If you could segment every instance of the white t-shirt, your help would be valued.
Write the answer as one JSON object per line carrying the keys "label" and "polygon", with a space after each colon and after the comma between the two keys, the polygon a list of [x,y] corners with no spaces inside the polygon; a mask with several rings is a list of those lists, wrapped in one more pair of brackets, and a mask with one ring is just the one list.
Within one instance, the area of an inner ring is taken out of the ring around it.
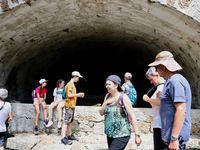
{"label": "white t-shirt", "polygon": [[3,106],[3,110],[2,108],[0,111],[0,132],[6,132],[6,127],[5,123],[8,118],[9,114],[11,111],[11,107],[10,103],[7,102],[6,101],[4,107],[3,104],[5,103],[3,101],[0,101],[0,108]]}
{"label": "white t-shirt", "polygon": [[56,101],[54,102],[59,102],[63,100],[62,97],[63,87],[62,89],[58,88],[55,88],[53,94],[54,97],[56,97]]}
{"label": "white t-shirt", "polygon": [[[160,113],[160,106],[154,105],[152,105],[152,112],[153,120],[152,127],[155,128],[161,128],[161,124]],[[162,84],[158,86],[157,89],[151,97],[151,99],[156,99],[157,98],[157,94],[158,92],[162,92],[164,85],[165,84]]]}

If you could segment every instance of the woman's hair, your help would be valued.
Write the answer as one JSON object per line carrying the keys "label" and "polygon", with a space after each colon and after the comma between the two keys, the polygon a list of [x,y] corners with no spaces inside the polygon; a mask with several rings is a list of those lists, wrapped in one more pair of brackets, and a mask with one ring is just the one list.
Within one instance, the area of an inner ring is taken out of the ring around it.
{"label": "woman's hair", "polygon": [[0,98],[1,100],[5,100],[8,96],[8,91],[5,89],[4,88],[0,88]]}
{"label": "woman's hair", "polygon": [[147,71],[145,75],[147,79],[149,76],[155,76],[159,75],[158,72],[157,72],[155,67],[150,67]]}
{"label": "woman's hair", "polygon": [[118,84],[112,81],[117,87],[117,89],[120,93],[121,92],[123,91],[121,85]]}
{"label": "woman's hair", "polygon": [[64,81],[63,79],[59,79],[56,84],[57,89],[58,88],[60,84]]}

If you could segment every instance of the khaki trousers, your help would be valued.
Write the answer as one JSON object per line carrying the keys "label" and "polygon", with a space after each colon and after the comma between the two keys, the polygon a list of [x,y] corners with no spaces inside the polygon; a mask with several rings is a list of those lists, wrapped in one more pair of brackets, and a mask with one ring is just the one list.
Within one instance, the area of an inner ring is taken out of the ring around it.
{"label": "khaki trousers", "polygon": [[53,110],[56,106],[57,107],[58,119],[58,123],[60,121],[61,123],[62,117],[62,110],[65,105],[65,101],[64,100],[58,103],[56,102],[52,102],[49,107],[49,118],[48,116],[49,121],[52,121]]}

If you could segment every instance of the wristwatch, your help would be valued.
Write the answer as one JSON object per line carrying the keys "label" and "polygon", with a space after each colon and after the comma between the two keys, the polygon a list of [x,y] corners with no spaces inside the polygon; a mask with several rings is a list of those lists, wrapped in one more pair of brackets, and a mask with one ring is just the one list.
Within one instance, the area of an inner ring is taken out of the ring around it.
{"label": "wristwatch", "polygon": [[140,135],[139,134],[135,134],[135,137],[139,137],[140,139]]}
{"label": "wristwatch", "polygon": [[170,140],[173,141],[177,141],[178,139],[179,138],[172,135],[171,136]]}

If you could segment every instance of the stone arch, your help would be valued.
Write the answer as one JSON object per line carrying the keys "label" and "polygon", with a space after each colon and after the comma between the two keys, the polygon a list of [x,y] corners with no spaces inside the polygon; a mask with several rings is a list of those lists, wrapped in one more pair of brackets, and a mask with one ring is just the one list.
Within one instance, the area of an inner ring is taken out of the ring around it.
{"label": "stone arch", "polygon": [[[156,53],[162,50],[168,50],[174,53],[176,60],[185,68],[182,72],[188,79],[191,84],[193,92],[193,107],[199,107],[200,102],[198,98],[199,94],[198,86],[200,67],[200,55],[199,51],[200,45],[200,29],[198,21],[170,7],[156,3],[150,3],[145,0],[136,1],[130,0],[125,1],[123,0],[87,0],[57,1],[46,0],[44,1],[35,1],[29,6],[23,4],[11,10],[0,15],[0,65],[1,77],[0,85],[3,86],[11,87],[10,77],[15,76],[16,80],[15,85],[17,87],[10,92],[15,93],[20,101],[27,102],[30,96],[31,89],[41,76],[51,77],[52,69],[57,67],[58,64],[67,63],[69,69],[65,74],[70,74],[73,68],[78,68],[81,63],[75,64],[71,64],[66,60],[72,61],[74,56],[78,55],[84,63],[84,59],[78,54],[87,54],[87,60],[91,57],[98,58],[98,56],[105,60],[105,56],[109,51],[106,47],[110,48],[109,56],[115,56],[122,57],[122,61],[127,60],[121,56],[125,54],[133,57],[132,60],[128,60],[129,65],[133,61],[132,67],[131,65],[124,69],[135,68],[131,70],[136,72],[136,82],[139,80],[145,80],[145,78],[141,77],[147,67],[148,63],[153,60]],[[139,88],[141,94],[146,91],[143,88],[143,81]],[[99,68],[110,65],[103,61],[104,65],[99,65]],[[117,72],[117,68],[110,70]],[[113,68],[113,63],[111,63],[110,68]],[[103,62],[99,60],[98,65]],[[64,74],[60,75],[65,79]]]}

